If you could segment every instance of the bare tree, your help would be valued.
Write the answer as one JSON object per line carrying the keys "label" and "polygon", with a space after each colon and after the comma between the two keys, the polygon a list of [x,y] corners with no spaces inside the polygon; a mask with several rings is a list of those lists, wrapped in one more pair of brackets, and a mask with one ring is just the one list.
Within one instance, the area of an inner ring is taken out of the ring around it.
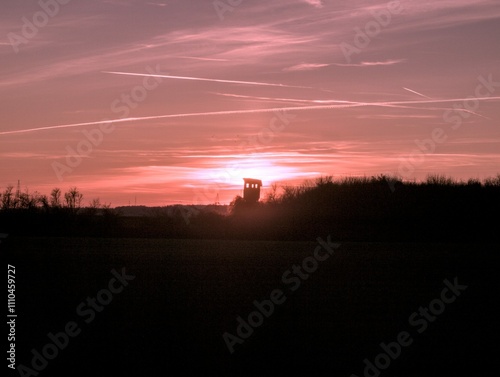
{"label": "bare tree", "polygon": [[333,177],[331,176],[321,176],[315,180],[315,185],[318,187],[330,185],[334,184],[333,183]]}
{"label": "bare tree", "polygon": [[19,208],[26,209],[32,208],[34,205],[32,198],[29,193],[30,192],[26,191],[19,194]]}
{"label": "bare tree", "polygon": [[93,216],[97,214],[100,208],[102,208],[102,206],[99,198],[93,198],[89,203],[88,207],[85,208],[85,214],[87,214]]}
{"label": "bare tree", "polygon": [[283,192],[281,196],[280,201],[283,203],[288,203],[293,201],[297,199],[303,190],[301,187],[298,187],[290,185],[283,185],[282,188]]}
{"label": "bare tree", "polygon": [[500,187],[500,174],[496,174],[498,175],[495,177],[490,177],[485,179],[484,184],[485,186],[496,187],[494,186]]}
{"label": "bare tree", "polygon": [[44,197],[39,193],[40,192],[34,191],[31,195],[29,192],[27,188],[26,187],[26,191],[19,194],[19,202],[17,206],[18,207],[24,209],[31,209],[36,208],[43,204]]}
{"label": "bare tree", "polygon": [[6,189],[2,195],[2,208],[5,209],[9,209],[14,207],[13,192],[12,194],[13,188],[12,184],[11,186],[10,184]]}
{"label": "bare tree", "polygon": [[267,193],[264,201],[267,203],[274,204],[275,204],[279,202],[278,185],[275,183],[274,182],[271,186],[271,188]]}
{"label": "bare tree", "polygon": [[39,204],[46,210],[50,207],[48,197],[44,194],[45,195],[40,195],[38,199]]}
{"label": "bare tree", "polygon": [[100,198],[94,198],[89,204],[89,208],[97,209],[101,208]]}
{"label": "bare tree", "polygon": [[61,205],[61,191],[59,188],[55,188],[51,191],[50,198],[50,205],[53,207],[60,207]]}
{"label": "bare tree", "polygon": [[80,208],[82,199],[84,195],[80,193],[76,187],[72,187],[69,191],[65,193],[65,196],[66,206],[71,209],[75,210]]}

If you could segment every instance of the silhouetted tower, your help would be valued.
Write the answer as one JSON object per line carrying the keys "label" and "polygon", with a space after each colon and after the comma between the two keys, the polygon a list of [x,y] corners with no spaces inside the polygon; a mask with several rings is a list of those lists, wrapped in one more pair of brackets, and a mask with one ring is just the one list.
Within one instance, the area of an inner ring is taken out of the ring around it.
{"label": "silhouetted tower", "polygon": [[262,185],[262,181],[257,179],[247,178],[243,178],[244,182],[244,186],[243,195],[244,200],[249,203],[255,203],[259,200],[260,196],[260,188]]}

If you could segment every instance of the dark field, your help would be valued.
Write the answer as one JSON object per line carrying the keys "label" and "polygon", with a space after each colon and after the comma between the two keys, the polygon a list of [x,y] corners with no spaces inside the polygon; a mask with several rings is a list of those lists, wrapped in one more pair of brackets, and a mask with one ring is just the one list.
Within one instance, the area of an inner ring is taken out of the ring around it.
{"label": "dark field", "polygon": [[[314,253],[317,242],[118,239],[21,238],[9,237],[1,245],[8,255],[6,262],[16,266],[16,301],[18,315],[16,331],[17,362],[31,368],[32,348],[40,351],[50,340],[46,334],[62,332],[69,321],[74,321],[81,330],[38,375],[45,376],[134,376],[158,375],[275,376],[281,375],[334,376],[364,376],[364,358],[372,362],[383,351],[379,343],[394,343],[401,332],[407,331],[413,343],[400,347],[401,351],[379,375],[384,376],[484,376],[495,371],[498,352],[498,312],[495,308],[498,301],[498,244],[450,244],[342,243],[332,256],[321,262],[308,278],[286,283],[281,279],[284,273]],[[274,311],[243,343],[234,345],[234,353],[230,354],[222,335],[226,332],[236,335],[238,315],[247,320],[250,313],[256,309],[252,301],[268,300],[274,289],[280,289],[286,299],[282,304],[274,305]],[[90,320],[90,311],[79,315],[75,308],[108,286],[113,268],[120,273],[123,269],[135,278]],[[453,284],[455,277],[459,284],[467,286],[453,302],[445,304],[441,314],[410,324],[409,317],[421,307],[428,307],[431,301],[440,298],[447,278]]]}

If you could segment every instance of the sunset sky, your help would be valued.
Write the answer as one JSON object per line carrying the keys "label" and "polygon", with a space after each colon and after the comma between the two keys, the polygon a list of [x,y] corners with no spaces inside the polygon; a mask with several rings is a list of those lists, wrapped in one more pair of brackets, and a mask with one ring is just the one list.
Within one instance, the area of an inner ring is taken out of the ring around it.
{"label": "sunset sky", "polygon": [[353,0],[231,0],[131,0],[41,1],[7,0],[2,2],[0,53],[0,189],[21,181],[22,189],[48,194],[54,186],[65,190],[76,185],[83,193],[85,202],[97,197],[113,206],[133,204],[160,205],[175,203],[214,203],[217,193],[224,204],[242,192],[243,177],[262,179],[266,190],[272,183],[293,184],[322,175],[345,176],[393,174],[408,180],[420,180],[430,173],[442,173],[460,179],[489,177],[500,172],[500,1],[496,0],[403,0],[396,2]]}

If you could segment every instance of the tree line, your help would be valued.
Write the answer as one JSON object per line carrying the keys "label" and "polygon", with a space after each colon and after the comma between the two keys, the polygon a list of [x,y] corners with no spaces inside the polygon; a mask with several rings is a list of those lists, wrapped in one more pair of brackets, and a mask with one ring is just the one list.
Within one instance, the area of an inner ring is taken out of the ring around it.
{"label": "tree line", "polygon": [[248,203],[238,195],[231,204],[229,213],[224,215],[210,206],[199,208],[187,222],[180,206],[164,207],[164,211],[151,209],[142,215],[121,215],[120,208],[112,209],[95,198],[84,207],[82,194],[75,186],[64,193],[59,189],[53,189],[48,197],[35,192],[14,192],[10,185],[0,196],[0,231],[14,235],[51,236],[165,238],[311,240],[322,234],[332,234],[336,239],[345,241],[450,242],[500,241],[497,222],[490,220],[497,218],[500,211],[500,174],[483,180],[471,179],[462,182],[442,175],[429,176],[424,182],[408,182],[395,177],[382,176],[334,178],[328,175],[296,185],[272,186],[258,203]]}
{"label": "tree line", "polygon": [[99,198],[92,199],[87,206],[83,206],[83,195],[77,187],[71,187],[64,194],[60,188],[54,188],[49,195],[41,194],[37,191],[30,192],[27,188],[23,192],[18,189],[14,191],[14,186],[8,185],[4,191],[0,193],[0,209],[4,210],[23,209],[60,209],[65,208],[74,211],[84,208],[91,210],[104,209],[110,209],[110,204],[101,203]]}

